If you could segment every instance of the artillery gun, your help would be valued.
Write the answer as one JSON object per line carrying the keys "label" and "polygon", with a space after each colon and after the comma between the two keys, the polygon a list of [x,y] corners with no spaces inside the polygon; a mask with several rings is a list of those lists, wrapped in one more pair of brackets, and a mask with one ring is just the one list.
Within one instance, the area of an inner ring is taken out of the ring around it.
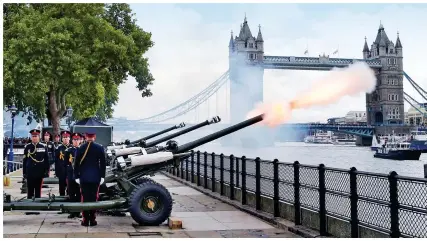
{"label": "artillery gun", "polygon": [[[174,148],[178,145],[176,141],[170,139],[183,135],[187,133],[208,125],[213,124],[219,123],[221,120],[219,116],[216,116],[209,120],[207,120],[193,126],[191,126],[182,130],[171,134],[150,142],[146,142],[147,139],[141,138],[139,141],[125,147],[118,149],[113,149],[107,153],[107,161],[110,167],[115,167],[117,160],[117,158],[121,156],[125,159],[130,155],[142,154],[146,153],[146,150],[150,150],[150,153],[154,153],[154,152],[170,150]],[[169,141],[166,143],[166,147],[155,147],[159,144],[164,142]],[[137,143],[139,146],[138,148]]]}
{"label": "artillery gun", "polygon": [[171,214],[173,202],[171,195],[165,187],[158,183],[144,176],[149,175],[172,166],[178,167],[182,159],[187,158],[191,154],[191,150],[197,147],[257,123],[263,120],[263,115],[259,115],[191,142],[178,146],[174,146],[166,151],[157,152],[156,148],[144,149],[143,153],[135,155],[125,159],[121,156],[117,157],[117,163],[114,167],[110,167],[105,178],[105,183],[100,190],[100,201],[84,203],[70,202],[68,198],[63,196],[57,197],[50,195],[46,198],[40,198],[27,200],[11,201],[10,195],[4,194],[3,211],[20,210],[43,211],[55,211],[60,210],[64,212],[75,212],[87,210],[107,210],[114,211],[129,212],[134,220],[141,225],[158,225],[164,222]]}
{"label": "artillery gun", "polygon": [[128,139],[123,142],[119,143],[113,143],[113,145],[107,146],[107,152],[111,152],[113,150],[118,149],[122,149],[128,147],[136,146],[140,143],[142,142],[143,143],[148,140],[171,131],[177,129],[182,128],[186,126],[184,122],[183,122],[179,124],[168,128],[139,139],[131,142],[129,139],[128,141]]}

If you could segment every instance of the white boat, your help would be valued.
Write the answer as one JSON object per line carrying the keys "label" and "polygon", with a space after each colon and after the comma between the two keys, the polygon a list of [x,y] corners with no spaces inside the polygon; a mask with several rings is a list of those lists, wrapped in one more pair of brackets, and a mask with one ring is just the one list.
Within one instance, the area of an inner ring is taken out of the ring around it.
{"label": "white boat", "polygon": [[330,134],[329,130],[327,133],[321,132],[316,132],[315,135],[311,135],[304,138],[304,142],[306,143],[317,144],[333,144],[331,132]]}
{"label": "white boat", "polygon": [[345,138],[347,139],[335,139],[333,142],[334,145],[356,145],[356,139],[349,139]]}

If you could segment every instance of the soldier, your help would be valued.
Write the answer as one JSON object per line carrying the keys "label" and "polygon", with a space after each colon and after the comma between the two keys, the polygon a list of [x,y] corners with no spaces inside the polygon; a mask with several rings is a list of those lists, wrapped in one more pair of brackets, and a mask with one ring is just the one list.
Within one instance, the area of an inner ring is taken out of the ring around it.
{"label": "soldier", "polygon": [[60,135],[58,134],[56,134],[54,138],[54,145],[55,149],[61,144],[60,141]]}
{"label": "soldier", "polygon": [[84,133],[80,133],[80,134],[82,138],[80,142],[80,145],[84,144],[85,142],[86,144],[85,135]]}
{"label": "soldier", "polygon": [[65,196],[66,188],[66,182],[65,157],[65,152],[69,145],[69,142],[71,133],[68,131],[63,131],[61,132],[62,140],[64,142],[57,147],[55,157],[55,174],[59,181],[59,192],[60,196]]}
{"label": "soldier", "polygon": [[[86,135],[86,143],[80,146],[77,152],[74,170],[75,181],[79,184],[81,188],[82,202],[95,202],[98,198],[99,186],[103,184],[106,172],[105,152],[103,146],[95,142],[96,136],[94,132],[88,132]],[[82,226],[93,226],[97,225],[95,213],[95,209],[90,211],[83,211],[83,220],[81,223]]]}
{"label": "soldier", "polygon": [[33,197],[37,198],[41,198],[41,192],[43,181],[43,177],[48,176],[49,168],[49,159],[47,150],[46,145],[40,142],[40,130],[36,129],[30,130],[32,142],[26,145],[24,150],[23,169],[23,175],[26,180],[27,178],[27,198],[32,199]]}
{"label": "soldier", "polygon": [[46,131],[44,135],[44,141],[41,143],[44,143],[47,147],[49,159],[49,163],[50,165],[54,164],[55,158],[54,160],[55,150],[54,142],[50,141],[50,133]]}
{"label": "soldier", "polygon": [[[74,166],[76,154],[82,137],[80,133],[73,133],[72,138],[72,146],[68,148],[67,148],[65,156],[66,164],[67,187],[69,197],[72,202],[79,202],[81,198],[81,196],[79,184],[76,183],[74,177]],[[71,213],[68,217],[69,218],[79,217],[80,218],[81,216],[79,212],[75,213]]]}

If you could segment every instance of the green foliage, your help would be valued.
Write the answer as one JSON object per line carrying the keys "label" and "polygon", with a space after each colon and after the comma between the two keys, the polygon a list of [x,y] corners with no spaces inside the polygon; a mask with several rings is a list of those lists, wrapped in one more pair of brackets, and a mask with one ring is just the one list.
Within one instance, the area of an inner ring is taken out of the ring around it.
{"label": "green foliage", "polygon": [[151,92],[148,87],[154,80],[148,68],[147,59],[142,56],[154,44],[151,40],[151,34],[144,31],[137,25],[131,10],[129,4],[4,4],[4,72],[4,104],[14,103],[20,111],[31,113],[33,118],[38,120],[45,117],[47,104],[49,115],[55,124],[65,112],[67,106],[72,106],[74,111],[73,118],[78,119],[96,115],[99,119],[104,120],[111,117],[113,112],[113,106],[118,102],[118,88],[120,84],[124,83],[128,76],[134,76],[138,83],[137,87],[141,92],[142,97],[150,96]]}

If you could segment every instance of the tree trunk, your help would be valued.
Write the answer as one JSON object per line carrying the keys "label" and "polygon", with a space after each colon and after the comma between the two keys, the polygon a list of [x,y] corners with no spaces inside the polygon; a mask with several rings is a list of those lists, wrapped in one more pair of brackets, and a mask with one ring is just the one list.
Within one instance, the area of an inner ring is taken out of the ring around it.
{"label": "tree trunk", "polygon": [[51,118],[52,125],[53,131],[53,135],[60,134],[60,120],[62,116],[65,111],[65,94],[62,93],[59,89],[55,89],[52,85],[50,88],[48,101],[49,111]]}
{"label": "tree trunk", "polygon": [[54,137],[56,134],[60,134],[60,120],[59,115],[52,115],[52,120],[51,118],[52,123],[53,133]]}

